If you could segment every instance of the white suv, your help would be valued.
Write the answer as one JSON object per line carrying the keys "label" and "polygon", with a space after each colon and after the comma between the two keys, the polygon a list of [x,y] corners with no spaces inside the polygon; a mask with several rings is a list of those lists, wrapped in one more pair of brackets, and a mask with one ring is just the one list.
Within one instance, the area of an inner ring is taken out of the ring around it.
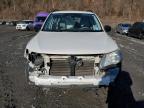
{"label": "white suv", "polygon": [[91,12],[79,11],[57,11],[50,14],[46,20],[43,26],[39,32],[34,38],[30,40],[26,47],[24,56],[28,61],[27,70],[27,74],[29,81],[39,86],[57,86],[80,85],[88,85],[97,86],[102,85],[107,86],[111,83],[114,82],[118,75],[121,70],[121,60],[122,60],[119,48],[115,42],[111,37],[107,35],[106,31],[110,31],[112,29],[108,26],[103,27],[99,19],[95,14]]}

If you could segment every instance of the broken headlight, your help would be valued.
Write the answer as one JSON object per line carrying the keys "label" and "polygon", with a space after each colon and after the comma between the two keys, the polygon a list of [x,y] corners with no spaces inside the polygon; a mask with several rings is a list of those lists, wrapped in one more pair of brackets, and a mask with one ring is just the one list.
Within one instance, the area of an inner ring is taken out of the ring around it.
{"label": "broken headlight", "polygon": [[31,53],[30,55],[29,53],[29,60],[36,66],[41,66],[44,62],[44,58],[39,54],[35,53]]}
{"label": "broken headlight", "polygon": [[44,62],[44,60],[42,56],[38,56],[35,60],[34,62],[35,66],[41,66]]}
{"label": "broken headlight", "polygon": [[121,62],[122,58],[122,56],[119,50],[116,50],[116,51],[106,54],[103,56],[100,62],[100,66],[99,64],[100,69],[107,69],[109,67],[116,65]]}

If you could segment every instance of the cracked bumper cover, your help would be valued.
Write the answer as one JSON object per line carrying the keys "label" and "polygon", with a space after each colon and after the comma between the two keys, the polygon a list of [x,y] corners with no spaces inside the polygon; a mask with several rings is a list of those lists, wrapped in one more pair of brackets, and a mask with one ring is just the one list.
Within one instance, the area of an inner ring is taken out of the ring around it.
{"label": "cracked bumper cover", "polygon": [[114,81],[118,75],[120,71],[120,68],[117,67],[112,69],[107,70],[106,74],[107,72],[107,74],[103,76],[56,76],[46,75],[40,76],[32,75],[34,74],[29,75],[29,78],[30,82],[34,83],[35,85],[42,86],[62,86],[77,85],[87,85],[98,86],[102,85],[107,86],[112,82],[114,82]]}

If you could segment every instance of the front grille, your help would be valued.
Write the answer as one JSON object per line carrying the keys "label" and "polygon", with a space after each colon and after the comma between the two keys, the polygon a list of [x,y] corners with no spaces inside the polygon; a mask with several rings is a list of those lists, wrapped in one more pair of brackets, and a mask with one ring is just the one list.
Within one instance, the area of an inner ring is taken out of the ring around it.
{"label": "front grille", "polygon": [[[58,59],[60,60],[51,59],[51,62],[50,75],[59,76],[71,76],[71,68],[70,63],[68,59]],[[82,58],[82,64],[80,65],[76,64],[75,67],[75,76],[87,76],[94,75],[94,59],[89,59],[83,60]]]}
{"label": "front grille", "polygon": [[65,60],[52,60],[51,62],[50,75],[61,76],[69,76],[70,74],[70,69],[69,62]]}

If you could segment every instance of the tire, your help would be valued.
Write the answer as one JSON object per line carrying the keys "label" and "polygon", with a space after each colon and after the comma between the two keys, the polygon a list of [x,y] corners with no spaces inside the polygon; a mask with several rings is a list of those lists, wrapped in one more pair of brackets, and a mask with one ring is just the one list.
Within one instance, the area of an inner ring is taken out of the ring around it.
{"label": "tire", "polygon": [[139,39],[142,40],[142,37],[140,35]]}
{"label": "tire", "polygon": [[127,36],[130,37],[131,37],[130,33],[128,33]]}
{"label": "tire", "polygon": [[144,38],[143,34],[141,32],[138,38],[141,40]]}
{"label": "tire", "polygon": [[122,35],[123,35],[122,31],[121,30],[119,34]]}
{"label": "tire", "polygon": [[29,27],[27,27],[26,30],[29,31],[30,31]]}
{"label": "tire", "polygon": [[121,33],[121,35],[125,35],[125,33]]}

